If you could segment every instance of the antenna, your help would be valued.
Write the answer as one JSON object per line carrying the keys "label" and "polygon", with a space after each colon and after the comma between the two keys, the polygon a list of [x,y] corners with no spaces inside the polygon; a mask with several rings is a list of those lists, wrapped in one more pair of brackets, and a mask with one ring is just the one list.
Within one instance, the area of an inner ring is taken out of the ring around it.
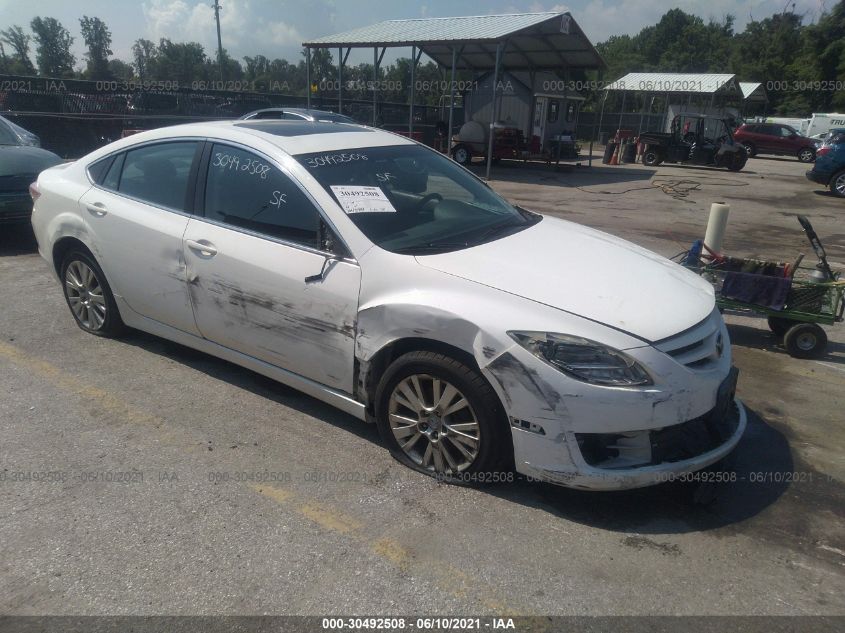
{"label": "antenna", "polygon": [[224,80],[223,62],[223,54],[220,21],[220,12],[221,8],[219,0],[215,0],[211,7],[214,8],[217,33],[218,47],[218,62],[220,78],[221,82]]}

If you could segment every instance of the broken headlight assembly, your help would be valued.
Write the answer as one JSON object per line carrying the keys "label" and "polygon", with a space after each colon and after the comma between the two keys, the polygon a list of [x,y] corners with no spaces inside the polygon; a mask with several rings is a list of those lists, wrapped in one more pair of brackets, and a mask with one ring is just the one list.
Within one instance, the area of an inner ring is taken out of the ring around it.
{"label": "broken headlight assembly", "polygon": [[565,334],[523,331],[509,331],[508,335],[523,347],[542,360],[568,375],[574,378],[594,385],[620,387],[641,386],[653,385],[653,381],[643,367],[632,358],[620,351],[591,340]]}

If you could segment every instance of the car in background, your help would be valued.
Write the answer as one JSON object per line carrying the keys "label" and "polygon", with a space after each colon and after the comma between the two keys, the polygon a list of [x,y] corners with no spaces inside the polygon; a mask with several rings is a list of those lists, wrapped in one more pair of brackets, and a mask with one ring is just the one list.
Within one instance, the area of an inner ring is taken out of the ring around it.
{"label": "car in background", "polygon": [[509,481],[514,472],[562,485],[594,489],[619,489],[650,485],[705,468],[727,456],[739,442],[747,423],[742,404],[734,398],[738,371],[732,367],[729,336],[710,283],[673,262],[611,235],[511,204],[480,179],[439,152],[404,137],[370,127],[326,122],[247,120],[189,124],[143,132],[100,149],[66,167],[43,171],[32,191],[36,199],[32,222],[39,250],[63,290],[70,313],[85,333],[118,336],[124,324],[228,360],[312,395],[378,427],[385,444],[401,463],[422,473],[458,483]]}
{"label": "car in background", "polygon": [[[0,141],[3,145],[14,144],[37,147],[41,147],[41,142],[39,137],[35,134],[27,130],[8,119],[4,117],[0,116]],[[9,143],[10,137],[15,137],[18,143]]]}
{"label": "car in background", "polygon": [[833,195],[840,197],[845,197],[845,128],[830,130],[830,135],[823,146],[817,150],[814,168],[806,173],[806,177],[810,180],[828,187]]}
{"label": "car in background", "polygon": [[280,108],[267,108],[250,112],[240,117],[240,120],[283,120],[316,121],[336,122],[357,124],[358,122],[347,116],[333,112],[313,109],[297,108]]}
{"label": "car in background", "polygon": [[802,162],[809,163],[815,159],[816,145],[816,140],[801,135],[792,127],[788,125],[775,123],[746,123],[739,127],[734,134],[734,139],[745,147],[749,157],[764,154],[795,156]]}
{"label": "car in background", "polygon": [[30,217],[33,204],[29,189],[31,183],[36,180],[40,172],[62,162],[61,158],[55,154],[39,147],[40,143],[38,137],[4,118],[0,116],[0,223],[16,222],[26,220]]}

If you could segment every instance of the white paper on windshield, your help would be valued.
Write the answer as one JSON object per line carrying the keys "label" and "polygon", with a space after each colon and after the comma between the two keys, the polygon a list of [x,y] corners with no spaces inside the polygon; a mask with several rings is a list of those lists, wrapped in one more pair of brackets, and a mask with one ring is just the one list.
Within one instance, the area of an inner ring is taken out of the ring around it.
{"label": "white paper on windshield", "polygon": [[347,214],[362,213],[394,213],[396,210],[381,188],[372,186],[331,186],[331,189],[342,208]]}

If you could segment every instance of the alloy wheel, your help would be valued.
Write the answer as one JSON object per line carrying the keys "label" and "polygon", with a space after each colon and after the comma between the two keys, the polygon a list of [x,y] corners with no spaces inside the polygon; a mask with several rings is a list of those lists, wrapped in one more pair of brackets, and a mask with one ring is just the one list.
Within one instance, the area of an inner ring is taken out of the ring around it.
{"label": "alloy wheel", "polygon": [[801,151],[799,155],[799,159],[803,162],[811,162],[813,158],[814,154],[812,150],[806,149]]}
{"label": "alloy wheel", "polygon": [[79,260],[74,260],[67,267],[64,280],[66,287],[68,302],[78,321],[88,330],[96,331],[102,328],[106,320],[107,306],[102,286],[95,273],[87,264]]}
{"label": "alloy wheel", "polygon": [[472,407],[466,398],[454,385],[443,379],[426,374],[413,374],[400,381],[390,394],[388,415],[391,432],[403,452],[420,467],[436,473],[453,474],[463,472],[472,465],[478,455],[482,439],[478,421]]}
{"label": "alloy wheel", "polygon": [[845,173],[841,173],[836,179],[834,183],[834,187],[836,191],[840,196],[845,197]]}

